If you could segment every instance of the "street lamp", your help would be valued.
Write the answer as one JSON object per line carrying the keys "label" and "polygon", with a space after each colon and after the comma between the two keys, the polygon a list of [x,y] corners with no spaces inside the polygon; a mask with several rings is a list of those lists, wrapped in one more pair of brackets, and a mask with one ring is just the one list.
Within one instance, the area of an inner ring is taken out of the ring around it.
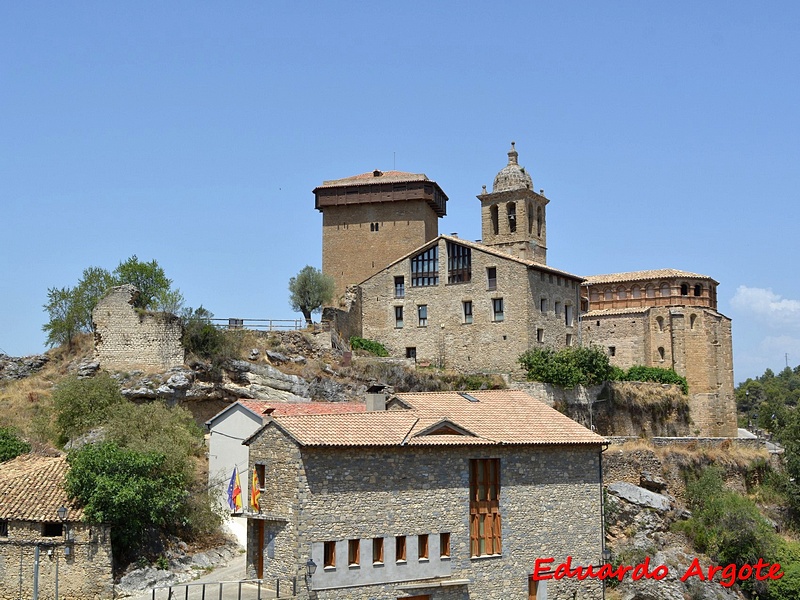
{"label": "street lamp", "polygon": [[309,578],[313,576],[316,571],[317,567],[316,563],[310,557],[306,563],[306,569],[307,575]]}

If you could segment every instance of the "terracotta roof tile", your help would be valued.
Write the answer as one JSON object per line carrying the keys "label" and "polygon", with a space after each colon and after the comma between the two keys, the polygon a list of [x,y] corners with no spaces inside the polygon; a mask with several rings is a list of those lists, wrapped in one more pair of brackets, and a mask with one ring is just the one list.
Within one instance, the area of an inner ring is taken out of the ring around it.
{"label": "terracotta roof tile", "polygon": [[418,174],[393,170],[391,171],[382,171],[380,175],[375,176],[373,171],[353,176],[340,179],[330,180],[323,181],[321,188],[360,185],[384,183],[404,182],[431,181],[425,174]]}
{"label": "terracotta roof tile", "polygon": [[677,278],[686,278],[710,280],[716,282],[709,276],[673,269],[657,269],[655,270],[648,270],[631,272],[627,272],[587,276],[584,286],[631,281],[638,281],[662,279]]}
{"label": "terracotta roof tile", "polygon": [[[332,415],[276,416],[273,422],[302,445],[311,446],[455,445],[491,444],[560,445],[583,444],[603,444],[604,439],[524,392],[512,390],[491,391],[453,392],[421,393],[402,393],[397,396],[412,408],[407,410],[385,411]],[[471,435],[424,434],[427,429],[444,419]]]}
{"label": "terracotta roof tile", "polygon": [[582,314],[581,317],[583,320],[601,316],[626,315],[643,314],[649,311],[652,307],[628,307],[630,308],[604,309],[592,310]]}
{"label": "terracotta roof tile", "polygon": [[52,457],[27,454],[0,464],[0,519],[42,522],[58,522],[57,509],[62,506],[69,508],[68,521],[79,521],[83,516],[83,511],[70,502],[63,487],[65,476],[69,468],[65,456]]}
{"label": "terracotta roof tile", "polygon": [[272,404],[266,405],[270,408],[274,408],[271,416],[288,415],[335,414],[340,414],[361,413],[366,412],[366,407],[365,403],[353,402],[311,402],[309,403],[288,403]]}

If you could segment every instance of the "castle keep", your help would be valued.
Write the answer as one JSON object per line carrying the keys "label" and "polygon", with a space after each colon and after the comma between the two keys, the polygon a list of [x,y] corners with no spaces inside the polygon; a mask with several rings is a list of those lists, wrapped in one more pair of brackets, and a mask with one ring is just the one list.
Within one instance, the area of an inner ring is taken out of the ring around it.
{"label": "castle keep", "polygon": [[437,218],[444,216],[447,197],[438,185],[421,174],[379,171],[327,182],[314,190],[317,208],[323,212],[323,271],[335,279],[338,298],[350,284],[359,284],[349,295],[349,313],[339,315],[338,321],[348,323],[348,331],[383,343],[392,355],[465,371],[492,371],[523,375],[516,358],[528,348],[595,344],[605,349],[612,363],[622,368],[638,365],[672,368],[688,380],[694,432],[706,436],[736,436],[730,319],[717,311],[716,281],[707,276],[670,269],[582,277],[547,265],[546,212],[549,201],[542,190],[534,192],[531,174],[520,165],[513,141],[506,165],[496,174],[491,193],[484,188],[480,196],[483,240],[478,243],[437,234]]}

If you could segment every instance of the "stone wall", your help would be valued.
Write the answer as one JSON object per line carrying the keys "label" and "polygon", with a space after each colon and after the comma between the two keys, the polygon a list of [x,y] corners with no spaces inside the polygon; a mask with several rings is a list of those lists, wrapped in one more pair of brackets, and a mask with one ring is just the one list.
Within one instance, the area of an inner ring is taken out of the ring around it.
{"label": "stone wall", "polygon": [[[411,260],[404,260],[382,270],[362,284],[362,328],[364,337],[381,342],[393,356],[407,356],[407,348],[414,348],[418,362],[426,362],[468,372],[499,372],[523,375],[517,359],[528,348],[538,346],[564,347],[570,334],[570,343],[577,345],[579,341],[577,310],[578,300],[578,286],[574,279],[529,268],[526,264],[471,247],[471,282],[447,284],[447,240],[442,238],[438,241],[439,285],[416,287],[411,286]],[[503,299],[503,320],[494,320],[493,299]],[[404,297],[396,297],[394,283],[397,276],[403,276],[405,285]],[[490,290],[486,270],[491,267],[496,268],[496,287]],[[427,305],[427,323],[421,326],[418,315],[419,305]],[[464,313],[464,302],[472,302],[472,323],[467,322]],[[394,310],[403,307],[403,327],[398,327]],[[573,317],[571,326],[566,326],[565,306],[570,306]],[[538,336],[538,329],[542,329],[541,342]],[[543,299],[545,311],[540,310]]]}
{"label": "stone wall", "polygon": [[[266,522],[265,554],[275,556],[265,560],[265,578],[290,578],[302,573],[310,556],[319,567],[312,580],[318,600],[336,599],[393,600],[404,595],[402,582],[397,582],[398,572],[407,571],[405,585],[423,576],[423,564],[413,556],[419,535],[427,533],[432,541],[442,533],[450,533],[449,578],[468,582],[449,589],[433,586],[413,591],[417,594],[430,594],[433,599],[527,600],[528,580],[537,557],[555,557],[556,563],[572,555],[574,564],[599,564],[602,546],[601,497],[598,448],[466,447],[413,448],[298,448],[276,427],[268,427],[250,446],[251,461],[265,463],[267,497],[262,496],[263,511],[275,513],[276,519]],[[502,555],[471,558],[469,526],[469,462],[470,458],[500,458],[501,474]],[[373,538],[385,539],[385,561],[392,558],[388,550],[396,536],[406,536],[408,563],[392,570],[391,583],[375,583],[376,569],[365,565],[371,585],[358,585],[354,567],[338,551],[351,539],[361,540],[361,560],[371,562],[371,546]],[[602,589],[597,581],[550,580],[549,597],[600,599]],[[326,540],[337,544],[337,567],[325,571],[320,553]],[[251,519],[247,575],[254,575],[257,525]],[[298,598],[309,598],[307,590],[301,589]]]}
{"label": "stone wall", "polygon": [[76,523],[69,523],[69,530],[74,538],[67,544],[63,536],[53,537],[42,537],[42,523],[36,522],[12,521],[8,523],[8,537],[0,537],[0,600],[15,600],[32,597],[33,592],[35,548],[39,546],[39,564],[38,587],[40,600],[55,600],[56,565],[58,569],[58,590],[60,599],[77,600],[93,600],[111,598],[113,594],[112,557],[110,542],[110,533],[107,528]]}
{"label": "stone wall", "polygon": [[173,314],[144,312],[134,309],[133,303],[138,292],[133,286],[125,285],[112,288],[98,303],[92,314],[95,331],[95,354],[103,368],[126,369],[141,367],[152,367],[166,369],[183,365],[185,354],[181,341],[182,333],[182,324],[179,318]]}
{"label": "stone wall", "polygon": [[336,285],[334,299],[344,295],[346,286],[360,283],[390,263],[434,238],[438,235],[438,217],[432,208],[423,200],[383,202],[352,205],[326,206],[323,211],[322,260],[322,271],[335,279]]}
{"label": "stone wall", "polygon": [[325,307],[322,312],[321,321],[330,327],[333,348],[340,352],[350,350],[349,341],[352,336],[362,337],[361,308],[361,288],[357,286],[348,286],[342,299],[341,307]]}

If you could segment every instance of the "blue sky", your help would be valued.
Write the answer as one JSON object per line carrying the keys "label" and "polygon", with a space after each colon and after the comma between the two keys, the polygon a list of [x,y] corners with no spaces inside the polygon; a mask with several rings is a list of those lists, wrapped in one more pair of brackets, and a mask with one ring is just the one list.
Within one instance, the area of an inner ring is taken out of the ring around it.
{"label": "blue sky", "polygon": [[480,239],[479,192],[504,165],[511,139],[516,141],[521,161],[548,197],[548,262],[578,275],[671,267],[708,275],[719,281],[719,310],[733,319],[735,381],[800,361],[800,279],[797,274],[800,173],[800,82],[800,4],[792,2],[591,2],[556,3],[356,2],[299,3],[275,2],[0,3],[0,20],[0,349],[14,356],[42,351],[47,287],[74,285],[88,265],[111,269],[131,255],[160,262],[191,306],[204,305],[219,317],[291,318],[287,280],[306,264],[321,266],[321,220],[311,190],[323,181],[378,169],[423,172],[440,184],[451,200],[439,231]]}

